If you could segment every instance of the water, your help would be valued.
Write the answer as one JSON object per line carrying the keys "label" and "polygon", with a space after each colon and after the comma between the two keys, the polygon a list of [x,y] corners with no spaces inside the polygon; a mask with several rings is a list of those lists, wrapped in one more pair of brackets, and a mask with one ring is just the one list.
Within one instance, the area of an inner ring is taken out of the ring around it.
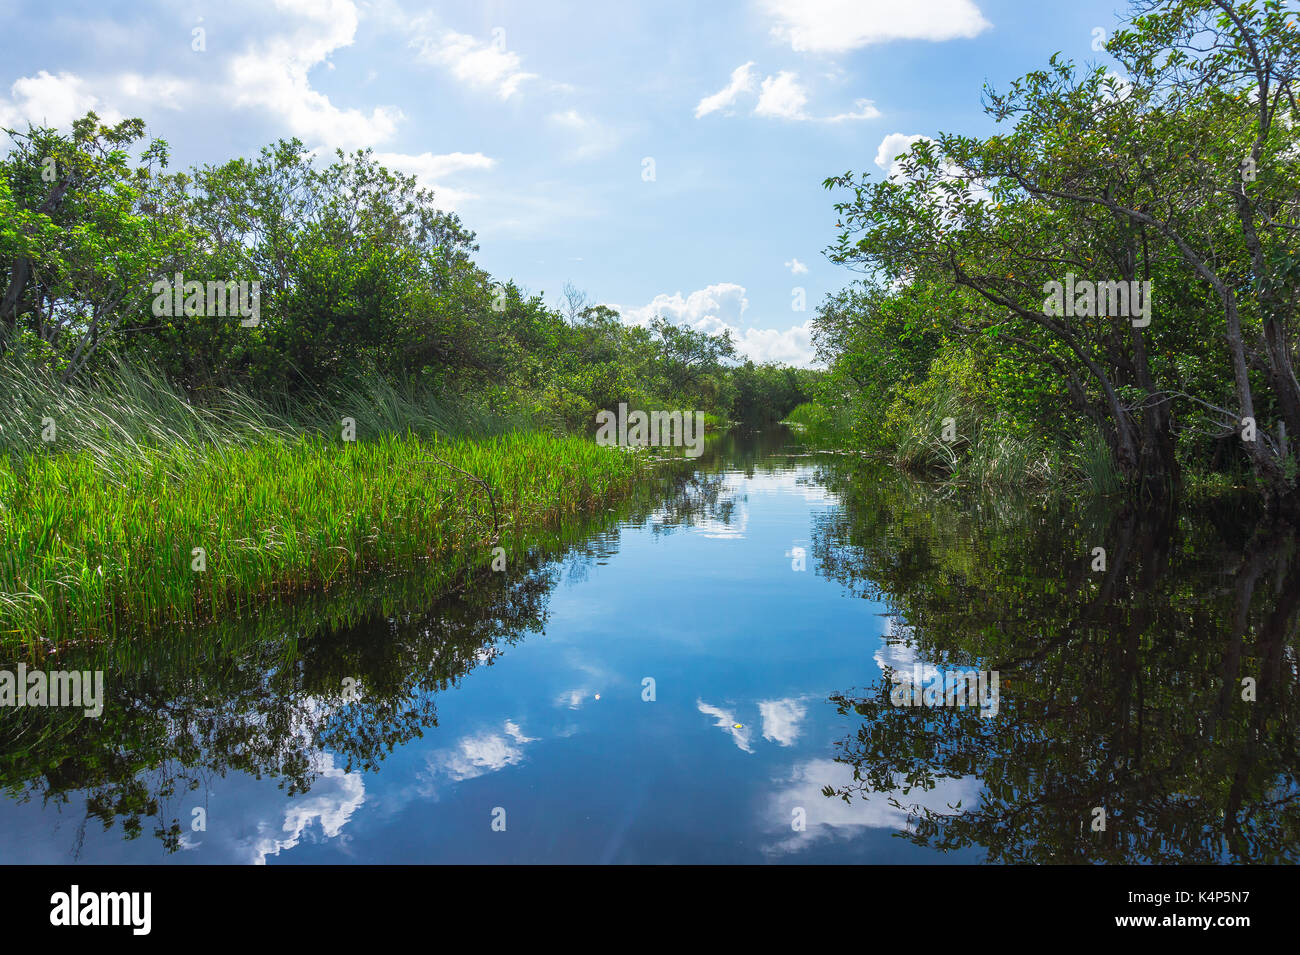
{"label": "water", "polygon": [[[204,633],[165,635],[129,648],[88,650],[30,665],[104,668],[108,700],[98,720],[52,709],[0,710],[0,859],[8,863],[689,862],[1296,861],[1299,844],[1296,627],[1300,580],[1294,533],[1241,519],[1241,510],[1173,515],[1031,499],[965,497],[804,450],[786,432],[729,436],[688,475],[677,475],[566,535],[565,544],[506,574],[487,575],[456,597],[432,603],[412,580],[380,582],[372,592],[269,611]],[[891,706],[891,674],[935,671],[1000,673],[997,708]],[[1242,700],[1241,677],[1254,679],[1254,701]],[[1096,546],[1106,548],[1106,570],[1093,570]]]}

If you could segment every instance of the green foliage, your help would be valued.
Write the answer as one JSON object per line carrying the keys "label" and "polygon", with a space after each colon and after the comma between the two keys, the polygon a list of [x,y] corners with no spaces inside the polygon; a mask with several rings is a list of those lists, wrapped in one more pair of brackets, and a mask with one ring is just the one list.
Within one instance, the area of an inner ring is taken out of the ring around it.
{"label": "green foliage", "polygon": [[[954,390],[985,423],[971,432],[972,455],[989,427],[999,437],[977,456],[999,473],[1018,459],[1041,475],[1061,461],[1099,487],[1110,485],[1095,456],[1105,446],[1123,487],[1155,496],[1177,491],[1184,466],[1232,469],[1243,463],[1270,501],[1296,493],[1295,473],[1279,429],[1300,434],[1300,388],[1293,370],[1300,311],[1296,264],[1300,259],[1300,114],[1295,93],[1300,74],[1300,31],[1276,1],[1211,4],[1202,0],[1155,0],[1107,45],[1129,78],[1122,84],[1101,67],[1080,69],[1056,56],[1000,93],[986,89],[986,110],[1005,130],[987,137],[945,134],[918,142],[897,162],[902,174],[881,181],[848,173],[825,180],[842,194],[835,206],[841,229],[830,257],[868,274],[867,281],[825,301],[814,323],[814,339],[829,373],[823,401],[858,413],[852,436],[858,447],[933,466],[952,456],[930,438],[937,396]],[[1056,313],[1047,305],[1050,286],[1072,285],[1071,276],[1090,283],[1151,283],[1153,298],[1143,315],[1087,307]],[[1226,445],[1246,418],[1256,419],[1261,439]],[[937,359],[956,354],[972,358],[958,382]],[[1075,449],[1076,436],[1087,430],[1100,438]]]}
{"label": "green foliage", "polygon": [[[632,407],[699,410],[726,417],[738,409],[746,420],[773,420],[799,401],[803,373],[752,364],[739,373],[729,332],[714,335],[656,319],[647,327],[629,326],[613,311],[569,287],[565,315],[510,282],[500,283],[474,264],[475,239],[455,215],[438,209],[433,194],[410,177],[385,170],[366,149],[319,164],[298,140],[280,141],[247,158],[165,175],[166,144],[154,142],[131,157],[145,131],[139,119],[104,128],[91,113],[66,136],[48,128],[11,133],[15,146],[0,164],[0,269],[10,277],[0,315],[0,349],[51,369],[64,381],[129,360],[156,369],[199,403],[228,385],[270,403],[345,403],[383,379],[404,395],[437,396],[461,408],[490,396],[514,417],[568,430],[590,430],[597,411],[626,402]],[[172,283],[180,273],[186,282],[258,282],[257,322],[203,308],[196,314],[170,314],[170,297],[151,288],[159,278]],[[739,400],[732,378],[743,373],[745,392]],[[42,178],[52,156],[59,178]]]}
{"label": "green foliage", "polygon": [[731,376],[733,395],[730,410],[733,420],[751,425],[768,425],[781,420],[797,406],[807,402],[822,374],[818,372],[766,364],[756,365],[750,360],[733,369]]}

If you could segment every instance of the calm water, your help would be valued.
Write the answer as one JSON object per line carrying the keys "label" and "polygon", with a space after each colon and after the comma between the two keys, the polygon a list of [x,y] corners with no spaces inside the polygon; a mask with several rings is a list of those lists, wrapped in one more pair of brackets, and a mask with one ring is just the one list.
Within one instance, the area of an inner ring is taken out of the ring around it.
{"label": "calm water", "polygon": [[[846,467],[844,457],[807,454],[784,433],[727,437],[699,465],[565,535],[563,546],[435,604],[409,579],[339,602],[284,608],[207,633],[173,635],[124,650],[83,652],[32,666],[104,668],[108,700],[99,720],[59,710],[0,710],[0,860],[7,862],[271,863],[410,862],[692,862],[1295,861],[1300,852],[1297,641],[1300,571],[1294,533],[1244,520],[1239,510],[1175,515],[1056,502],[971,497]],[[1000,673],[998,710],[891,706],[892,672],[927,679],[936,671]],[[1254,680],[1254,701],[1242,700],[1242,677]],[[1093,570],[1097,546],[1106,548],[1106,569]],[[1107,829],[1092,831],[1100,807]]]}

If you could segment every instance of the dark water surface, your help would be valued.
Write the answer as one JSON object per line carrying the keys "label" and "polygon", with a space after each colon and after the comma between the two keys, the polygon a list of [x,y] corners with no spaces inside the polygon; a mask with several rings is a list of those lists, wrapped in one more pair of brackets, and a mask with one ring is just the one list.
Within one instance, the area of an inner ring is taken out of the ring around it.
{"label": "dark water surface", "polygon": [[[170,635],[129,648],[68,653],[30,666],[105,669],[107,703],[97,720],[64,709],[0,709],[0,861],[21,862],[672,862],[1295,861],[1300,854],[1297,639],[1300,569],[1294,532],[1244,519],[1239,508],[1180,515],[1072,502],[967,496],[848,466],[843,456],[806,454],[786,432],[727,436],[691,474],[668,478],[585,527],[566,528],[553,552],[436,602],[421,597],[419,581],[400,580],[348,598],[269,611],[207,633]],[[997,708],[892,706],[890,674],[928,681],[936,671],[999,673]],[[1106,548],[1106,569],[1094,570],[1094,547]]]}

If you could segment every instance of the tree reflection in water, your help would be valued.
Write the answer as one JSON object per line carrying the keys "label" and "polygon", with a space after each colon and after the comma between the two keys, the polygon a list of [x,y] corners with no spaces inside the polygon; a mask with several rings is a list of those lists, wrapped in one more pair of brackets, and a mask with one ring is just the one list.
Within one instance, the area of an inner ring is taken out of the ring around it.
{"label": "tree reflection in water", "polygon": [[[815,529],[814,548],[820,571],[862,595],[882,600],[895,613],[918,657],[941,666],[968,666],[1002,673],[1001,709],[991,720],[973,709],[891,707],[889,671],[875,685],[832,697],[840,712],[863,718],[857,734],[837,743],[837,759],[853,768],[853,783],[823,790],[827,798],[884,800],[908,813],[904,837],[941,850],[980,846],[992,862],[1276,862],[1300,859],[1296,737],[1298,712],[1296,639],[1300,578],[1295,529],[1241,520],[1241,509],[1160,511],[1009,499],[960,500],[879,474],[848,480],[829,472],[824,477],[846,501]],[[917,797],[942,779],[977,779],[981,785],[976,804],[927,809]],[[1106,571],[1092,571],[1094,547],[1106,548]],[[1256,680],[1256,702],[1243,701],[1243,677]],[[1106,831],[1093,831],[1094,808],[1105,810]]]}

